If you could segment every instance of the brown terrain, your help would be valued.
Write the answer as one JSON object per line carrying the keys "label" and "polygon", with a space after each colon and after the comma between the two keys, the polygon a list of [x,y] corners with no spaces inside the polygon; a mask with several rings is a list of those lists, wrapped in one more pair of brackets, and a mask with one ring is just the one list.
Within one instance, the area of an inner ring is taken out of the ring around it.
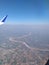
{"label": "brown terrain", "polygon": [[[0,44],[0,65],[45,65],[46,62],[47,62],[48,59],[49,59],[49,44],[46,44],[46,41],[43,41],[45,39],[43,38],[44,36],[41,38],[36,37],[39,35],[36,36],[36,33],[35,36],[34,36],[33,32],[29,32],[20,36],[10,36],[6,39],[6,41],[3,39],[4,41],[2,42],[2,44]],[[43,42],[42,43],[40,39],[42,39],[43,38],[43,40],[42,40]],[[0,43],[1,43],[1,40]],[[35,41],[33,42],[33,41]],[[33,43],[31,44],[31,43]],[[45,43],[43,44],[43,43]],[[41,33],[40,33],[41,34]],[[41,36],[40,36],[41,37]],[[40,44],[39,44],[40,43]]]}

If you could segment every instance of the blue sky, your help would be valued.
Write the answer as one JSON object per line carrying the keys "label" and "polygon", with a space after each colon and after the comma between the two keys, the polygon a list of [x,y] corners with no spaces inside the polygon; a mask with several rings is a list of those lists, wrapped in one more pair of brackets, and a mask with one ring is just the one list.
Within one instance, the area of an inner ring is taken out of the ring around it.
{"label": "blue sky", "polygon": [[19,24],[24,23],[28,23],[26,24],[31,23],[29,24],[36,23],[49,23],[49,0],[0,0],[0,19],[7,14],[8,14],[8,17],[6,21],[8,21],[5,23],[21,23]]}

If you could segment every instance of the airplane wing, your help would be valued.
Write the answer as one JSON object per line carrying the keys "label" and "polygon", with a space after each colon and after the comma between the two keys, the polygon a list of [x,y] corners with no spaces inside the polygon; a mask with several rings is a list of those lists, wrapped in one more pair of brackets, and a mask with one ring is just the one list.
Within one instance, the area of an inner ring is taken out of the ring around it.
{"label": "airplane wing", "polygon": [[6,17],[3,17],[2,21],[1,19],[0,21],[0,25],[4,24],[5,21],[8,15],[4,16]]}

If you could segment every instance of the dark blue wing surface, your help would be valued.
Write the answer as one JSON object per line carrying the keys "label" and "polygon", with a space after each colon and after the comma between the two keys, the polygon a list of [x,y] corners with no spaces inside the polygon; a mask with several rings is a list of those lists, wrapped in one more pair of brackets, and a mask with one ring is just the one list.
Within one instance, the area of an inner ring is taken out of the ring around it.
{"label": "dark blue wing surface", "polygon": [[8,15],[6,15],[4,19],[3,18],[2,22],[6,22],[5,21]]}

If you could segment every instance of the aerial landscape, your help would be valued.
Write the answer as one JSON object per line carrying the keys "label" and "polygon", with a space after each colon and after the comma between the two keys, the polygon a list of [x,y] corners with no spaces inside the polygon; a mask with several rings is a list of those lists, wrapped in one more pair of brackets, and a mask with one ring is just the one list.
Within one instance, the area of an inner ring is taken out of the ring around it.
{"label": "aerial landscape", "polygon": [[49,64],[49,0],[0,0],[0,65],[45,65],[47,64],[47,60]]}
{"label": "aerial landscape", "polygon": [[37,25],[36,26],[34,25],[3,25],[1,26],[0,27],[0,65],[45,65],[45,64],[49,58],[49,31],[48,27],[49,27],[48,25],[39,25],[41,26]]}

